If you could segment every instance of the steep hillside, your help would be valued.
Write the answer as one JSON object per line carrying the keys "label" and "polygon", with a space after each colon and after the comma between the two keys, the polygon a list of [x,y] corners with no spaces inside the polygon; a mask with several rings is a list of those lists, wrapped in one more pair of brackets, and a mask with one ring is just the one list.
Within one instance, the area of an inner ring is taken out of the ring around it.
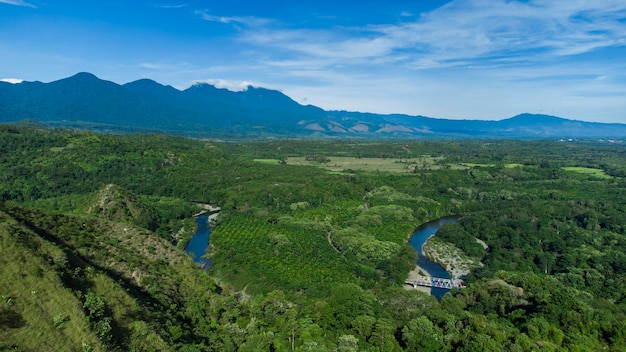
{"label": "steep hillside", "polygon": [[108,184],[91,197],[84,209],[85,213],[118,222],[128,222],[152,230],[156,229],[157,223],[157,217],[156,210],[145,204],[135,195],[129,191],[112,184]]}
{"label": "steep hillside", "polygon": [[45,240],[4,212],[0,211],[0,288],[0,350],[47,350],[62,351],[79,350],[84,346],[90,346],[94,352],[102,350],[102,346],[95,333],[90,327],[81,300],[70,288],[65,286],[63,268],[67,263],[67,256],[63,249],[50,242]]}
{"label": "steep hillside", "polygon": [[185,325],[191,314],[206,314],[197,312],[189,305],[192,299],[210,300],[216,286],[184,253],[151,232],[122,223],[81,216],[70,216],[33,211],[0,203],[0,238],[2,242],[0,289],[3,295],[0,337],[7,347],[13,346],[26,350],[99,350],[103,349],[124,350],[173,350],[178,339],[207,340]]}

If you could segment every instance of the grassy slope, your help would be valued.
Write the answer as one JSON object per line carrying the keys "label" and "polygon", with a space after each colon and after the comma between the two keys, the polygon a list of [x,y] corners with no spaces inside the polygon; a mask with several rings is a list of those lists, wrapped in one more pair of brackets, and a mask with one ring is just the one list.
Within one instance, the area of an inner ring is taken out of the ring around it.
{"label": "grassy slope", "polygon": [[63,251],[17,223],[5,213],[0,212],[0,285],[2,297],[0,304],[0,347],[15,346],[22,350],[38,350],[65,351],[80,350],[83,344],[89,345],[95,350],[100,350],[101,346],[96,336],[91,330],[82,309],[82,304],[72,291],[64,286],[58,274],[46,259],[57,258],[59,262],[64,256]]}
{"label": "grassy slope", "polygon": [[[176,321],[175,315],[185,313],[185,303],[196,297],[207,302],[215,288],[214,282],[198,269],[184,253],[153,233],[127,224],[84,216],[48,214],[9,206],[7,213],[0,213],[1,259],[0,293],[5,297],[2,301],[0,339],[5,347],[16,346],[24,350],[39,350],[43,348],[61,351],[81,350],[84,341],[95,350],[102,349],[98,337],[98,321],[108,321],[111,329],[99,337],[111,348],[126,350],[173,350],[176,342],[171,340],[170,331],[162,330],[162,319],[170,315]],[[84,297],[89,292],[102,298],[105,303],[104,318],[92,318],[91,325],[83,306]],[[55,317],[64,321],[58,329],[54,323]],[[177,330],[185,330],[183,325]]]}

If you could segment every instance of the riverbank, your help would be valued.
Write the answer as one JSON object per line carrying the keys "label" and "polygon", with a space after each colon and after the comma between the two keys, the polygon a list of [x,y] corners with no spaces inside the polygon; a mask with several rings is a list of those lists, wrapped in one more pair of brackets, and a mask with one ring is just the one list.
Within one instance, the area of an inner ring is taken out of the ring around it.
{"label": "riverbank", "polygon": [[198,205],[201,210],[197,213],[191,216],[198,218],[197,217],[204,215],[207,215],[208,217],[207,221],[210,226],[212,226],[216,224],[217,218],[219,213],[221,209],[219,206],[211,204],[202,203],[198,203]]}
{"label": "riverbank", "polygon": [[192,215],[191,218],[196,218],[192,221],[183,220],[183,225],[173,236],[173,241],[177,247],[184,249],[188,246],[191,239],[193,238],[194,234],[198,229],[197,218],[203,215],[207,215],[207,226],[213,226],[217,223],[217,218],[221,209],[220,206],[203,203],[195,202],[198,207],[198,212]]}
{"label": "riverbank", "polygon": [[[426,270],[425,270],[417,264],[415,268],[409,272],[407,280],[411,281],[415,281],[420,277],[429,276],[429,275]],[[430,287],[418,286],[415,287],[405,284],[404,287],[407,290],[418,290],[425,293],[430,294],[431,294],[432,289]]]}
{"label": "riverbank", "polygon": [[219,206],[205,203],[198,203],[200,211],[192,216],[195,218],[196,227],[194,232],[184,243],[183,249],[189,253],[193,253],[192,256],[196,262],[200,261],[203,254],[204,256],[209,245],[209,239],[211,232],[211,227],[215,226],[219,212],[221,209]]}
{"label": "riverbank", "polygon": [[480,260],[469,257],[459,249],[450,243],[445,242],[433,235],[429,237],[422,247],[422,251],[429,260],[442,266],[450,275],[454,279],[463,279],[474,269],[483,265]]}
{"label": "riverbank", "polygon": [[202,203],[198,203],[198,206],[201,210],[197,213],[191,216],[196,217],[203,215],[208,215],[208,220],[210,224],[214,224],[221,209],[219,206],[212,204]]}
{"label": "riverbank", "polygon": [[219,206],[215,205],[205,204],[204,207],[207,211],[208,215],[208,221],[210,225],[214,225],[216,223],[219,212],[221,209]]}
{"label": "riverbank", "polygon": [[[423,253],[423,247],[429,238],[436,234],[440,227],[447,224],[456,222],[457,216],[450,216],[430,221],[419,226],[409,237],[409,245],[414,248],[418,255],[415,269],[409,273],[407,280],[414,281],[419,277],[436,277],[447,278],[449,275],[444,268],[434,262],[429,260]],[[415,287],[407,284],[404,289],[411,290],[419,290],[428,294],[432,294],[439,298],[440,294],[439,289],[433,290],[428,287]]]}

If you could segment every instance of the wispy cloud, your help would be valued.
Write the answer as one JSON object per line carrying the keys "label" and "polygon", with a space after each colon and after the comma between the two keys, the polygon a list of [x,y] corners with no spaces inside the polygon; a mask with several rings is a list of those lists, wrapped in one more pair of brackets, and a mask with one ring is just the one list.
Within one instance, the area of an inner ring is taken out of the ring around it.
{"label": "wispy cloud", "polygon": [[185,62],[173,63],[148,62],[143,62],[138,64],[138,66],[145,69],[156,70],[175,70],[188,69],[190,66],[190,64]]}
{"label": "wispy cloud", "polygon": [[190,6],[187,4],[162,4],[158,5],[155,5],[155,7],[165,9],[175,9],[184,8]]}
{"label": "wispy cloud", "polygon": [[[502,58],[506,58],[508,64],[522,61],[545,60],[586,53],[602,48],[626,45],[626,3],[622,0],[557,2],[546,0],[514,1],[496,0],[455,0],[411,22],[395,23],[357,28],[339,27],[328,29],[295,29],[257,28],[245,33],[242,39],[255,45],[272,47],[283,51],[281,55],[290,54],[296,56],[343,60],[349,59],[370,60],[371,65],[378,62],[403,61],[410,68],[428,68],[462,65],[478,61],[482,64],[504,65]],[[225,23],[244,22],[243,18],[210,16],[203,12],[203,19]]]}
{"label": "wispy cloud", "polygon": [[11,5],[27,7],[36,8],[36,6],[32,4],[26,2],[22,0],[0,0],[0,3],[10,4]]}
{"label": "wispy cloud", "polygon": [[241,24],[252,27],[265,26],[272,22],[268,19],[256,17],[248,16],[231,16],[233,17],[225,16],[218,16],[210,14],[205,10],[198,10],[194,12],[205,20],[211,22],[216,22],[226,24],[230,24],[234,23],[237,24]]}
{"label": "wispy cloud", "polygon": [[378,112],[399,112],[451,118],[501,118],[525,111],[545,112],[568,117],[587,118],[615,115],[616,109],[625,106],[614,97],[625,92],[626,64],[605,54],[604,49],[626,53],[626,3],[622,0],[576,0],[559,2],[548,0],[454,0],[441,7],[425,13],[398,12],[400,16],[381,24],[343,25],[340,16],[332,20],[334,27],[307,26],[305,22],[289,23],[289,19],[217,16],[206,11],[195,12],[204,20],[233,26],[238,29],[231,51],[235,56],[218,71],[211,65],[195,77],[223,77],[229,80],[214,79],[201,81],[232,90],[243,90],[249,83],[234,80],[239,77],[260,82],[261,86],[281,86],[292,98],[328,108]]}
{"label": "wispy cloud", "polygon": [[423,16],[418,22],[398,26],[392,25],[381,28],[382,35],[392,38],[400,48],[425,48],[428,56],[439,61],[448,61],[498,58],[502,56],[523,60],[574,55],[584,53],[607,46],[626,45],[626,23],[619,20],[626,16],[626,2],[609,0],[600,2],[590,1],[575,1],[559,2],[538,0],[525,2],[516,1],[458,0]]}

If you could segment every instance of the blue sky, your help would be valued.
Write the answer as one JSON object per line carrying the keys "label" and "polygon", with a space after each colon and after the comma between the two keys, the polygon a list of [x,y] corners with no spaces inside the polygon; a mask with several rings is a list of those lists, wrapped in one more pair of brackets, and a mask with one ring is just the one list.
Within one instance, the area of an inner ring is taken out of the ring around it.
{"label": "blue sky", "polygon": [[509,0],[279,1],[250,1],[234,0],[200,1],[154,0],[145,1],[23,0],[0,0],[0,79],[50,82],[84,71],[121,84],[145,77],[183,90],[198,80],[234,90],[250,85],[280,90],[301,104],[312,104],[326,109],[421,115],[441,118],[498,120],[524,112],[548,114],[579,120],[626,123],[626,0]]}

